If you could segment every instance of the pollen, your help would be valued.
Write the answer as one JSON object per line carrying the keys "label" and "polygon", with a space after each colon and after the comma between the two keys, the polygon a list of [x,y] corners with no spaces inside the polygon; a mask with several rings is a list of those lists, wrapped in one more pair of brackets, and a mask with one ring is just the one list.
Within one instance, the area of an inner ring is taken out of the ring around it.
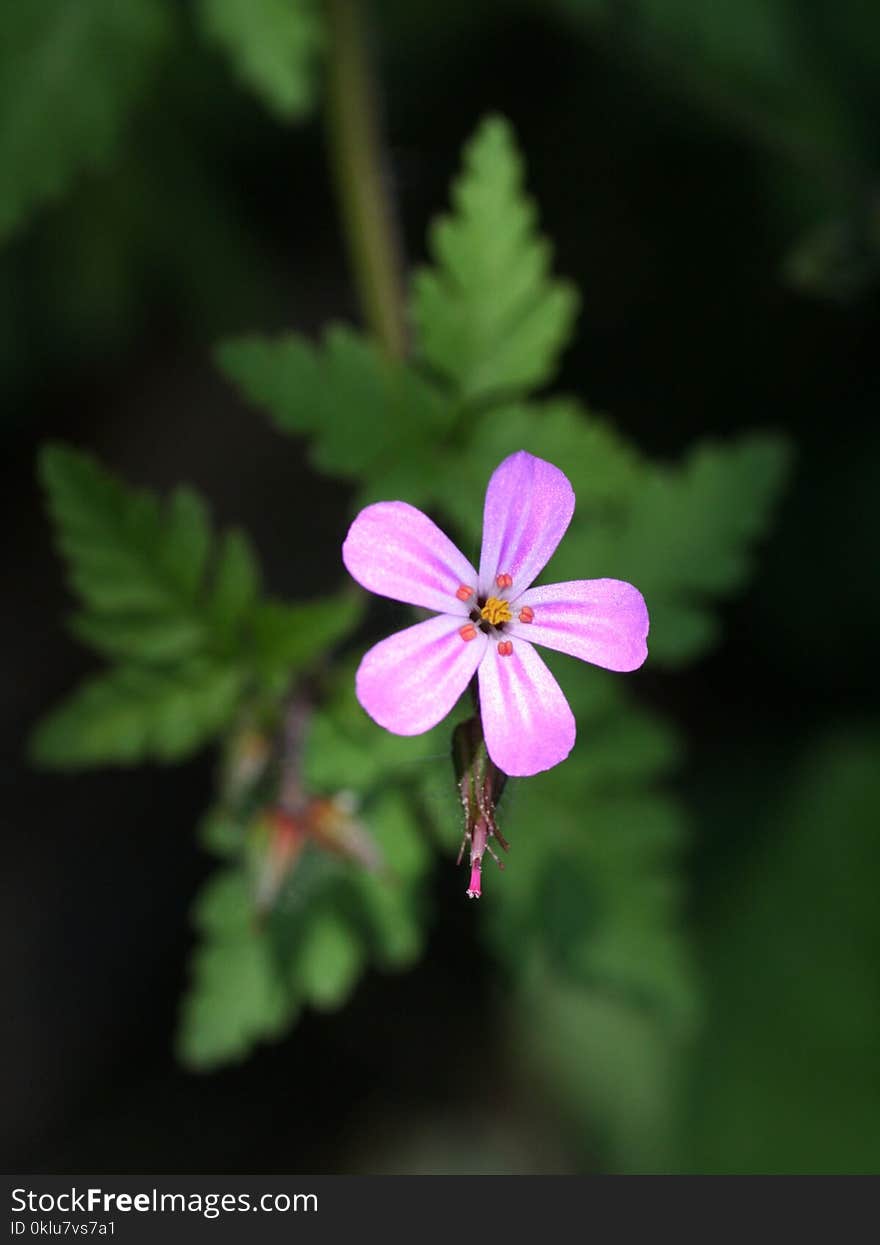
{"label": "pollen", "polygon": [[501,573],[496,578],[496,584],[499,589],[505,589],[511,587],[513,582],[512,576],[507,573]]}
{"label": "pollen", "polygon": [[468,623],[459,629],[459,633],[463,641],[471,641],[476,638],[477,632],[473,624]]}
{"label": "pollen", "polygon": [[529,606],[525,606],[520,609],[518,616],[520,622],[528,624],[534,622],[534,612]]}
{"label": "pollen", "polygon": [[466,603],[473,595],[473,589],[463,584],[457,589],[455,596],[461,601]]}
{"label": "pollen", "polygon": [[513,652],[513,646],[510,640],[498,642],[498,652],[500,656],[510,656]]}
{"label": "pollen", "polygon": [[511,621],[513,616],[509,603],[505,600],[490,596],[480,611],[482,619],[496,627]]}

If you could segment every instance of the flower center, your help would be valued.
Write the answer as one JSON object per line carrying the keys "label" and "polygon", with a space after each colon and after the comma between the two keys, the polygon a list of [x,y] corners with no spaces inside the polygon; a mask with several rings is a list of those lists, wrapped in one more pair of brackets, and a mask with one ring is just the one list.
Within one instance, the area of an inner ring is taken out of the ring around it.
{"label": "flower center", "polygon": [[480,611],[481,618],[492,626],[497,627],[512,620],[513,615],[508,601],[494,597],[489,597]]}

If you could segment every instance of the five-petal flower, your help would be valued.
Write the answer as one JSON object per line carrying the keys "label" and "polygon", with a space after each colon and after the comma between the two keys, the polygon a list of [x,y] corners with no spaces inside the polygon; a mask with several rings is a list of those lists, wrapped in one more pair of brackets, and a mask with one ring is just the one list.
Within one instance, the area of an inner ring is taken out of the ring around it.
{"label": "five-petal flower", "polygon": [[531,588],[563,537],[573,514],[575,497],[568,479],[559,468],[522,450],[506,458],[493,473],[485,497],[483,537],[479,573],[441,530],[420,510],[402,501],[379,502],[363,509],[353,522],[343,546],[343,560],[350,574],[364,587],[381,596],[436,611],[436,616],[390,636],[367,651],[356,675],[356,693],[363,708],[379,725],[399,735],[417,735],[433,727],[449,713],[476,673],[485,742],[493,763],[506,774],[524,776],[541,772],[563,761],[575,743],[575,721],[563,692],[532,644],[540,644],[615,671],[633,671],[645,661],[648,614],[642,594],[629,583],[613,579],[581,580]]}

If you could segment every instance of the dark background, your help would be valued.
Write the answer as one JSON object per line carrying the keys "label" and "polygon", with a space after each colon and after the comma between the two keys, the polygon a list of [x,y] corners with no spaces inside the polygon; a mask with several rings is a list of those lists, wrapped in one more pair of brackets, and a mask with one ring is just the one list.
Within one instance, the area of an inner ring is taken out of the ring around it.
{"label": "dark background", "polygon": [[[183,479],[205,491],[218,517],[251,531],[272,590],[291,596],[305,579],[317,592],[338,583],[338,548],[346,526],[346,490],[309,474],[300,445],[282,440],[235,396],[211,365],[210,344],[226,332],[284,327],[315,331],[327,318],[358,319],[328,178],[320,119],[294,130],[273,122],[194,40],[181,46],[126,137],[122,172],[84,176],[70,199],[52,204],[0,254],[0,327],[4,327],[2,502],[7,540],[1,628],[4,658],[3,767],[5,991],[3,1157],[7,1170],[342,1171],[445,1166],[466,1171],[471,1148],[501,1170],[574,1170],[563,1125],[491,1055],[503,986],[488,972],[455,871],[438,867],[436,916],[426,961],[406,977],[368,975],[341,1014],[306,1017],[289,1039],[209,1078],[179,1071],[170,1043],[189,945],[188,902],[211,866],[192,834],[209,795],[213,760],[206,755],[184,766],[60,777],[32,772],[22,757],[33,723],[93,665],[63,630],[70,605],[34,478],[35,449],[49,437],[86,446],[133,482],[164,489]],[[796,471],[748,593],[725,608],[725,640],[711,657],[679,674],[654,677],[651,693],[685,730],[692,750],[683,788],[701,827],[688,855],[690,929],[703,948],[734,865],[771,832],[760,810],[817,732],[868,720],[876,711],[877,555],[877,289],[866,279],[845,292],[793,287],[782,267],[818,197],[813,176],[662,74],[650,73],[606,40],[573,28],[553,9],[475,5],[422,21],[377,4],[373,50],[380,79],[393,185],[408,260],[423,257],[426,221],[445,204],[462,143],[486,111],[504,112],[515,124],[558,268],[582,289],[584,310],[558,388],[578,392],[653,455],[673,457],[696,437],[756,427],[787,431],[797,447]],[[838,68],[866,134],[880,117],[841,59]],[[81,240],[88,214],[106,245],[106,272]]]}

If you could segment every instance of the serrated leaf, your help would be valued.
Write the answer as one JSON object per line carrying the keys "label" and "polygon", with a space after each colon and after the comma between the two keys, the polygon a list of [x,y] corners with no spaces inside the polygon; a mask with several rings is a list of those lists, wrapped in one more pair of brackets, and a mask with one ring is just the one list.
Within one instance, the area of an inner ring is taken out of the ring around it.
{"label": "serrated leaf", "polygon": [[202,621],[194,617],[171,617],[164,615],[134,617],[114,614],[85,614],[74,615],[70,622],[71,632],[84,644],[107,657],[126,660],[133,654],[146,663],[167,663],[189,658],[205,647],[207,633]]}
{"label": "serrated leaf", "polygon": [[612,576],[636,583],[648,602],[651,621],[649,660],[676,666],[703,653],[714,640],[716,632],[715,602],[742,587],[752,569],[754,544],[766,528],[787,474],[790,456],[787,444],[777,436],[747,435],[727,444],[705,443],[694,448],[679,468],[652,467],[646,474],[616,521],[589,524],[589,514],[579,513],[553,564],[554,578],[580,577],[586,565],[590,577]]}
{"label": "serrated leaf", "polygon": [[0,213],[0,240],[21,223],[31,208],[64,191],[82,168],[95,166],[107,158],[118,143],[129,113],[139,100],[166,38],[168,20],[166,7],[155,0],[30,0],[5,6],[3,38],[0,42]]}
{"label": "serrated leaf", "polygon": [[76,769],[98,764],[131,764],[147,760],[174,761],[190,755],[227,725],[235,714],[242,689],[241,671],[205,661],[193,662],[168,670],[123,665],[86,682],[41,722],[32,736],[30,752],[35,763],[52,768]]}
{"label": "serrated leaf", "polygon": [[172,568],[161,566],[156,555],[164,542],[162,514],[154,496],[127,490],[88,455],[60,446],[49,445],[42,450],[39,461],[40,478],[47,493],[50,512],[55,522],[59,546],[68,560],[72,585],[90,608],[108,612],[165,610],[171,602],[188,599],[188,580],[175,580]]}
{"label": "serrated leaf", "polygon": [[44,765],[79,766],[102,762],[125,763],[148,758],[169,759],[190,753],[229,720],[247,684],[255,691],[281,694],[294,676],[333,646],[357,622],[364,603],[355,592],[297,605],[259,601],[259,569],[250,544],[241,532],[228,533],[214,558],[206,507],[192,491],[179,488],[164,509],[152,494],[131,492],[85,454],[54,445],[41,453],[40,471],[74,586],[88,608],[74,619],[73,629],[83,640],[123,665],[86,685],[45,721],[34,736],[34,756]]}
{"label": "serrated leaf", "polygon": [[194,491],[185,487],[179,487],[172,493],[166,508],[164,537],[158,545],[157,554],[160,567],[173,583],[180,586],[187,599],[194,600],[201,589],[212,544],[209,516],[204,502]]}
{"label": "serrated leaf", "polygon": [[199,0],[197,12],[204,36],[224,50],[240,80],[259,97],[269,110],[282,120],[300,119],[311,111],[316,93],[316,62],[323,40],[321,16],[316,0]]}
{"label": "serrated leaf", "polygon": [[71,582],[87,609],[73,619],[74,634],[103,654],[127,662],[166,664],[205,654],[229,654],[254,604],[259,584],[259,571],[251,548],[241,533],[230,533],[223,539],[215,569],[211,568],[213,540],[205,503],[191,489],[177,488],[163,508],[154,495],[129,489],[87,455],[62,446],[47,446],[40,455],[39,466],[60,548],[67,560]]}
{"label": "serrated leaf", "polygon": [[536,405],[504,406],[483,414],[450,473],[437,472],[426,499],[453,517],[464,536],[463,548],[478,552],[482,512],[482,494],[492,470],[510,447],[523,448],[560,466],[570,476],[576,495],[575,517],[539,582],[611,577],[633,582],[645,596],[650,614],[649,661],[677,666],[700,655],[713,644],[719,629],[715,604],[745,584],[754,562],[754,545],[766,528],[790,468],[791,450],[782,438],[767,434],[747,434],[729,443],[699,443],[679,466],[651,464],[606,425],[567,400]]}
{"label": "serrated leaf", "polygon": [[430,233],[430,250],[436,267],[417,273],[413,293],[413,316],[418,328],[421,357],[465,399],[473,400],[534,389],[552,378],[559,354],[569,338],[577,307],[577,296],[572,285],[550,278],[550,245],[537,234],[535,207],[524,194],[522,164],[509,123],[496,116],[485,120],[465,150],[465,170],[453,188],[453,214],[436,221]]}
{"label": "serrated leaf", "polygon": [[386,360],[372,344],[348,328],[337,326],[328,330],[320,347],[293,333],[276,339],[253,337],[224,342],[215,353],[219,367],[251,401],[265,410],[281,431],[310,437],[310,459],[317,470],[335,476],[383,481],[398,472],[403,479],[429,471],[433,444],[449,428],[453,413],[448,404],[411,368]]}
{"label": "serrated leaf", "polygon": [[93,628],[96,639],[116,628],[129,634],[131,657],[141,657],[136,629],[144,622],[146,648],[153,652],[164,621],[176,630],[181,622],[197,622],[192,607],[203,574],[209,539],[204,506],[189,490],[179,490],[172,498],[164,515],[154,495],[127,490],[88,455],[60,446],[46,446],[40,454],[39,467],[59,545],[68,562],[71,583],[90,611],[98,616]]}
{"label": "serrated leaf", "polygon": [[250,542],[243,532],[233,531],[226,534],[221,544],[208,609],[213,624],[224,638],[229,639],[256,604],[260,589],[261,578],[259,564]]}
{"label": "serrated leaf", "polygon": [[588,510],[593,520],[620,509],[641,481],[644,461],[637,449],[616,432],[610,422],[595,415],[570,398],[554,398],[544,402],[503,404],[481,413],[469,426],[468,437],[448,464],[440,462],[419,493],[419,500],[438,507],[453,520],[466,537],[465,548],[471,548],[478,562],[482,525],[484,492],[494,468],[513,450],[523,449],[556,464],[565,471],[575,491],[578,514]]}

